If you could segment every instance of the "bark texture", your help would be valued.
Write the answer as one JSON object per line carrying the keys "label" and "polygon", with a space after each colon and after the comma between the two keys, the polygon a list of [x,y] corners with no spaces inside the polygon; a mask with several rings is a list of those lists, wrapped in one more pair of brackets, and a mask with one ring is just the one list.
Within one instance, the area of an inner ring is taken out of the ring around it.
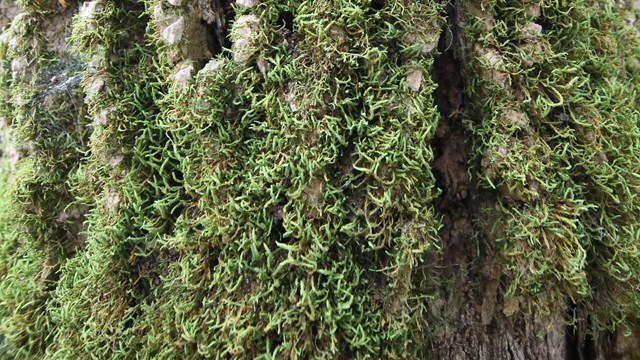
{"label": "bark texture", "polygon": [[461,1],[446,6],[447,23],[440,38],[439,48],[441,55],[435,60],[432,76],[439,86],[435,94],[435,100],[441,115],[436,135],[432,143],[435,153],[434,169],[443,193],[436,203],[443,225],[440,234],[443,245],[443,259],[444,271],[450,282],[442,295],[445,306],[433,317],[442,317],[443,328],[433,345],[434,349],[431,357],[437,359],[569,359],[569,340],[563,314],[565,307],[559,306],[545,314],[520,308],[519,300],[515,298],[503,298],[501,284],[501,268],[481,230],[474,227],[473,220],[478,218],[483,195],[469,177],[470,134],[465,131],[461,118],[464,113],[465,103],[463,67],[465,63],[460,24],[463,20]]}
{"label": "bark texture", "polygon": [[600,0],[561,1],[255,0],[179,0],[73,1],[43,0],[0,3],[0,123],[3,160],[0,167],[0,355],[10,358],[295,358],[556,359],[639,359],[637,326],[640,298],[640,152],[640,34],[636,2]]}

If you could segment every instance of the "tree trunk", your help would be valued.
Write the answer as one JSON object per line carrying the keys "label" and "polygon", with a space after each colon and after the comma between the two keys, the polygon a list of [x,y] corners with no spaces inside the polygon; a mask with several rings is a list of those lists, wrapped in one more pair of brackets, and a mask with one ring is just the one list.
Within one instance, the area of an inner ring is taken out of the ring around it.
{"label": "tree trunk", "polygon": [[[567,323],[576,312],[571,301],[554,303],[554,299],[538,296],[534,304],[520,296],[506,296],[501,266],[492,246],[481,230],[473,225],[474,220],[483,217],[477,213],[492,194],[478,188],[477,183],[469,178],[470,133],[465,130],[461,119],[466,103],[484,101],[464,93],[464,68],[474,44],[464,43],[470,40],[468,34],[462,34],[466,16],[478,15],[486,21],[484,30],[490,32],[496,19],[484,10],[481,4],[459,0],[446,4],[447,25],[441,35],[438,49],[441,53],[435,62],[431,75],[439,86],[435,95],[435,101],[442,115],[432,145],[436,155],[433,167],[441,189],[445,190],[435,205],[444,225],[439,234],[443,244],[444,271],[452,283],[440,294],[443,300],[434,315],[442,318],[443,328],[434,344],[433,359],[631,359],[639,356],[627,350],[626,341],[637,344],[637,336],[623,336],[620,330],[616,337],[607,331],[587,334],[585,319],[571,325]],[[524,10],[533,14],[537,22],[544,21],[538,3],[532,3]],[[493,72],[490,81],[503,80]]]}
{"label": "tree trunk", "polygon": [[428,1],[158,0],[42,1],[0,4],[0,120],[3,161],[0,173],[0,258],[0,354],[17,358],[97,357],[102,358],[410,358],[441,359],[640,359],[635,319],[640,309],[640,239],[636,219],[640,217],[640,138],[638,104],[640,85],[638,4],[624,1]]}

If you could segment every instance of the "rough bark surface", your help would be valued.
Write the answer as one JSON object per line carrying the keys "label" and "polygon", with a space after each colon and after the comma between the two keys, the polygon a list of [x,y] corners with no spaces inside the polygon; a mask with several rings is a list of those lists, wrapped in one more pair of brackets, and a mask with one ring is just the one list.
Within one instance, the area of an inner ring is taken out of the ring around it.
{"label": "rough bark surface", "polygon": [[481,229],[474,228],[474,221],[478,219],[479,201],[484,196],[469,178],[469,136],[465,131],[460,118],[465,106],[464,81],[461,67],[464,62],[462,38],[459,34],[458,22],[461,21],[460,1],[456,1],[445,8],[448,21],[443,30],[438,48],[442,53],[435,61],[432,77],[439,86],[435,95],[436,104],[442,116],[432,145],[436,154],[433,166],[440,188],[444,190],[436,205],[442,220],[443,227],[440,232],[443,249],[444,272],[450,281],[446,289],[457,289],[443,292],[444,304],[434,315],[442,317],[443,328],[433,346],[433,359],[505,359],[512,360],[535,359],[607,359],[619,356],[634,356],[625,341],[635,344],[631,338],[619,338],[614,352],[604,339],[609,337],[605,334],[598,337],[598,341],[575,341],[589,336],[578,329],[566,325],[567,308],[561,304],[551,305],[552,312],[542,313],[527,308],[523,298],[503,297],[504,289],[500,284],[501,273],[500,266],[492,254]]}
{"label": "rough bark surface", "polygon": [[[429,3],[375,0],[359,7],[348,3],[353,21],[322,2],[281,3],[271,12],[258,0],[132,0],[120,8],[105,0],[78,3],[53,1],[20,9],[12,3],[0,1],[0,29],[7,27],[21,10],[25,14],[5,46],[13,58],[2,63],[2,80],[13,93],[0,118],[0,139],[11,177],[19,157],[37,162],[22,172],[39,174],[24,186],[12,185],[22,201],[20,222],[30,240],[16,238],[13,230],[0,228],[1,254],[18,254],[0,272],[6,278],[2,288],[0,355],[64,357],[77,350],[115,352],[126,359],[136,347],[143,347],[145,356],[242,358],[266,354],[286,358],[354,358],[384,351],[386,357],[403,358],[408,348],[428,359],[476,360],[503,359],[640,360],[639,331],[589,334],[589,319],[572,319],[577,305],[541,294],[534,302],[520,295],[507,295],[504,267],[483,222],[482,208],[508,190],[484,191],[479,185],[469,126],[465,49],[472,47],[462,35],[463,6],[486,16],[488,29],[497,23],[473,0]],[[517,80],[510,85],[497,49],[479,49],[488,64],[485,75],[516,94]],[[544,25],[529,21],[523,47],[534,54]],[[74,44],[89,61],[84,67],[67,46],[72,21],[76,21]],[[17,151],[9,142],[11,125],[21,127],[25,141]],[[47,52],[63,64],[38,65],[36,51]],[[421,18],[423,9],[442,11],[432,25]],[[526,0],[531,18],[542,18],[539,4]],[[568,127],[569,118],[558,105],[550,113]],[[407,14],[423,21],[414,33],[404,21]],[[435,103],[438,114],[429,113],[414,106]],[[23,248],[23,240],[36,244],[36,255]],[[69,326],[51,341],[48,334],[60,326]],[[423,151],[406,150],[427,138]],[[38,102],[22,102],[22,91]],[[20,307],[25,298],[34,299],[26,310]],[[514,110],[514,120],[529,121]],[[56,146],[73,151],[61,154]]]}
{"label": "rough bark surface", "polygon": [[478,215],[478,198],[482,196],[469,179],[467,166],[469,148],[466,135],[460,118],[464,105],[463,82],[461,66],[462,56],[458,25],[460,14],[455,3],[446,7],[448,21],[440,39],[439,50],[443,53],[436,59],[432,75],[439,86],[435,96],[437,105],[442,115],[433,145],[436,155],[434,166],[443,193],[438,201],[437,208],[442,217],[443,229],[439,232],[442,239],[444,266],[447,277],[451,281],[449,291],[444,292],[445,304],[442,313],[443,331],[439,334],[441,341],[434,343],[433,359],[507,359],[511,360],[532,359],[566,359],[568,352],[566,330],[562,313],[546,315],[534,314],[526,315],[518,308],[517,299],[511,299],[509,304],[505,304],[500,285],[500,267],[487,250],[486,240],[472,224]]}

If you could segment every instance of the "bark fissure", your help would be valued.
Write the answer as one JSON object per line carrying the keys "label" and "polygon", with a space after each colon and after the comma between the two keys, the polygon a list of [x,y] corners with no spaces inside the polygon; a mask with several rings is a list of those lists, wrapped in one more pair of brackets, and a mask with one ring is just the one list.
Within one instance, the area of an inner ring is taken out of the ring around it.
{"label": "bark fissure", "polygon": [[521,307],[519,300],[510,298],[508,305],[500,294],[505,292],[501,284],[501,266],[492,254],[491,247],[481,227],[477,225],[479,212],[487,194],[479,192],[469,175],[470,135],[463,125],[465,117],[464,72],[465,63],[463,39],[460,26],[462,13],[460,2],[454,1],[448,3],[444,8],[447,21],[443,28],[438,46],[440,54],[435,60],[431,78],[439,85],[433,97],[441,117],[435,136],[431,143],[434,153],[433,169],[438,185],[442,192],[435,204],[442,221],[441,232],[443,273],[447,280],[441,293],[446,303],[441,319],[446,329],[443,336],[433,344],[433,358],[486,359],[566,358],[566,342],[562,318],[529,313]]}
{"label": "bark fissure", "polygon": [[[475,297],[467,275],[472,262],[473,234],[472,216],[474,210],[470,203],[470,187],[467,169],[469,149],[465,140],[467,138],[461,120],[464,103],[461,62],[457,56],[460,45],[458,34],[458,17],[455,3],[450,2],[444,8],[445,23],[442,29],[438,45],[439,56],[435,59],[431,77],[438,86],[433,98],[441,117],[434,137],[431,143],[434,153],[432,168],[438,185],[442,192],[435,204],[436,210],[442,220],[442,227],[439,233],[442,244],[442,261],[446,283],[441,291],[443,298],[447,299],[442,319],[445,336],[433,345],[434,351],[433,358],[472,358],[475,351],[480,349],[481,345],[471,333],[475,330],[466,324],[474,321],[474,309],[466,308],[465,303],[474,303],[467,300]],[[463,293],[451,289],[466,289]]]}
{"label": "bark fissure", "polygon": [[471,224],[469,214],[473,212],[466,200],[469,198],[469,179],[467,170],[468,154],[469,149],[465,141],[466,135],[461,120],[461,116],[463,108],[463,88],[460,61],[456,58],[455,49],[460,46],[457,42],[457,18],[454,5],[450,4],[445,7],[447,22],[443,27],[438,46],[438,50],[441,54],[435,59],[431,76],[438,87],[434,95],[434,99],[441,116],[434,139],[431,144],[434,150],[434,157],[433,168],[437,183],[442,193],[436,204],[437,211],[443,216],[443,227],[441,234],[445,253],[445,262],[451,265],[459,261],[467,263],[466,255],[465,242],[471,238]]}
{"label": "bark fissure", "polygon": [[235,16],[233,8],[231,5],[232,1],[228,0],[199,0],[198,5],[203,25],[206,27],[208,34],[208,46],[211,52],[215,55],[220,53],[225,49],[230,49],[231,43],[228,37],[229,31],[229,20],[233,20]]}

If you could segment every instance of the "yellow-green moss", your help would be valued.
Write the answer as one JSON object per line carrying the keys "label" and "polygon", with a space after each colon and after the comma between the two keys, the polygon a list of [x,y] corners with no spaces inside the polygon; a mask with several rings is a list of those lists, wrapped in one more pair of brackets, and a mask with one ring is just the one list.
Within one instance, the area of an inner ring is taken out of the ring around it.
{"label": "yellow-green moss", "polygon": [[[429,306],[438,299],[437,287],[448,282],[439,272],[441,220],[434,205],[440,193],[432,170],[434,155],[430,143],[442,118],[433,99],[437,86],[431,78],[439,38],[445,25],[443,5],[435,2],[309,1],[262,0],[256,7],[236,7],[230,33],[234,46],[215,55],[211,37],[189,37],[205,26],[197,2],[95,0],[84,4],[66,31],[68,48],[52,50],[43,34],[48,15],[63,11],[55,1],[26,4],[0,45],[0,116],[11,124],[20,158],[14,169],[1,172],[0,276],[0,351],[13,357],[184,358],[202,357],[301,358],[412,358],[428,356],[428,343],[438,332]],[[558,301],[573,300],[596,327],[612,325],[637,312],[639,183],[637,87],[638,31],[604,1],[575,1],[570,7],[554,2],[487,1],[462,5],[462,49],[455,49],[464,67],[466,108],[460,112],[473,147],[468,171],[479,187],[478,238],[485,237],[500,260],[503,287],[510,296],[549,293]],[[184,34],[167,39],[167,27],[184,20]]]}

